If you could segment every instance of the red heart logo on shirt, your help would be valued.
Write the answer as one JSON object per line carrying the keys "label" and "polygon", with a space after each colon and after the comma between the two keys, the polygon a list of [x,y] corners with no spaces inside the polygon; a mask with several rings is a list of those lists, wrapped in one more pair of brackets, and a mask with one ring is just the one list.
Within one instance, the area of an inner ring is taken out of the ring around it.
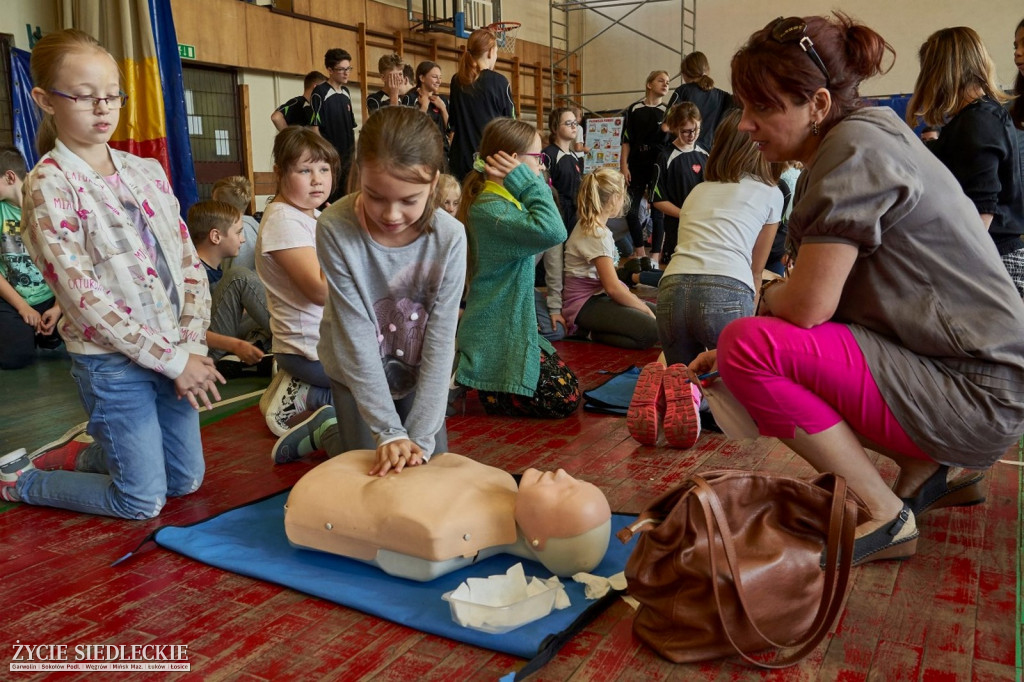
{"label": "red heart logo on shirt", "polygon": [[702,168],[703,167],[699,164],[693,164],[691,167],[692,169],[695,174],[700,172]]}

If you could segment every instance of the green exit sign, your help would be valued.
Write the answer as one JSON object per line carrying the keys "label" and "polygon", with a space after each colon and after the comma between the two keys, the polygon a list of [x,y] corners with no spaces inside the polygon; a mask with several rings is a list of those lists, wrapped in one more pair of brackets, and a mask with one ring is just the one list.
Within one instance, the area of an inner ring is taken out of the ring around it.
{"label": "green exit sign", "polygon": [[185,59],[195,60],[196,56],[195,47],[191,45],[182,44],[178,44],[180,58]]}

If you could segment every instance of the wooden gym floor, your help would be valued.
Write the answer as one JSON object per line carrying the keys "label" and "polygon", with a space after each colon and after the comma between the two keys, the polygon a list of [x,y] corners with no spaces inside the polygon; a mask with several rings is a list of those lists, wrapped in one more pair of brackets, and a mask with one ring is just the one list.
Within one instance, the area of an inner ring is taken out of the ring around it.
{"label": "wooden gym floor", "polygon": [[[273,440],[249,397],[203,419],[227,415],[203,428],[208,477],[198,493],[169,502],[160,518],[147,522],[123,521],[0,502],[0,569],[4,578],[0,680],[45,680],[47,673],[9,672],[14,644],[187,644],[192,672],[173,676],[197,680],[495,680],[524,664],[522,660],[427,635],[286,589],[221,571],[153,546],[119,566],[110,565],[159,525],[193,522],[292,485],[315,461],[274,467],[268,459]],[[1015,467],[997,464],[988,477],[988,503],[974,508],[935,511],[922,520],[918,555],[905,562],[882,562],[855,569],[853,588],[834,634],[803,664],[778,672],[755,671],[733,660],[673,666],[632,638],[630,607],[619,601],[574,638],[534,679],[541,680],[944,680],[1021,680],[1021,472]],[[725,467],[756,468],[804,476],[812,471],[779,442],[768,438],[742,446],[708,433],[689,452],[640,446],[629,438],[623,418],[580,412],[566,421],[544,422],[486,417],[471,393],[465,414],[448,419],[451,449],[514,473],[529,467],[562,468],[603,488],[615,511],[639,511],[647,501],[681,482],[689,472]],[[0,373],[0,450],[36,446],[84,419],[63,353],[48,353],[31,369]],[[572,340],[555,345],[587,389],[604,381],[603,370],[617,371],[655,359],[658,351],[630,352]],[[243,379],[226,386],[225,398],[261,390],[267,380]],[[62,673],[62,679],[144,679],[142,673]]]}

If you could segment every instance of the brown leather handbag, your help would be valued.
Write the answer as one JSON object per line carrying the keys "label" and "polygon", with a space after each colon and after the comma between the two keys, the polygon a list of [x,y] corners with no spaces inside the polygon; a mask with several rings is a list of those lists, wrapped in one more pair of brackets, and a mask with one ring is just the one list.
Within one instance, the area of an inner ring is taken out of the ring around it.
{"label": "brown leather handbag", "polygon": [[[840,612],[848,585],[855,531],[863,508],[841,477],[827,473],[808,481],[762,472],[722,470],[691,476],[685,483],[657,499],[618,536],[624,543],[636,532],[643,531],[625,569],[629,594],[640,603],[632,628],[636,636],[672,662],[692,662],[739,654],[758,666],[776,668],[793,664],[812,652],[825,636]],[[798,649],[772,660],[757,660],[749,655],[771,647]]]}

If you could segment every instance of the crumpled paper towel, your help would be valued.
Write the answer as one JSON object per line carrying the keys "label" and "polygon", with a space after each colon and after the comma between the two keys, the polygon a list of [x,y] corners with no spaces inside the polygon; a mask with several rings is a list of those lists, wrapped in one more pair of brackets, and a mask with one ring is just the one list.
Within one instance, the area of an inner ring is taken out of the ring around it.
{"label": "crumpled paper towel", "polygon": [[572,575],[574,581],[584,584],[585,588],[585,597],[590,600],[602,598],[610,589],[620,590],[625,590],[627,586],[623,571],[608,577],[604,577],[583,572]]}
{"label": "crumpled paper towel", "polygon": [[534,577],[527,579],[522,563],[516,563],[503,575],[494,575],[487,578],[469,578],[446,597],[452,606],[453,617],[460,625],[497,632],[506,631],[545,616],[551,611],[552,607],[547,600],[531,598],[554,590],[553,609],[563,609],[570,606],[570,600],[558,578],[542,579]]}

